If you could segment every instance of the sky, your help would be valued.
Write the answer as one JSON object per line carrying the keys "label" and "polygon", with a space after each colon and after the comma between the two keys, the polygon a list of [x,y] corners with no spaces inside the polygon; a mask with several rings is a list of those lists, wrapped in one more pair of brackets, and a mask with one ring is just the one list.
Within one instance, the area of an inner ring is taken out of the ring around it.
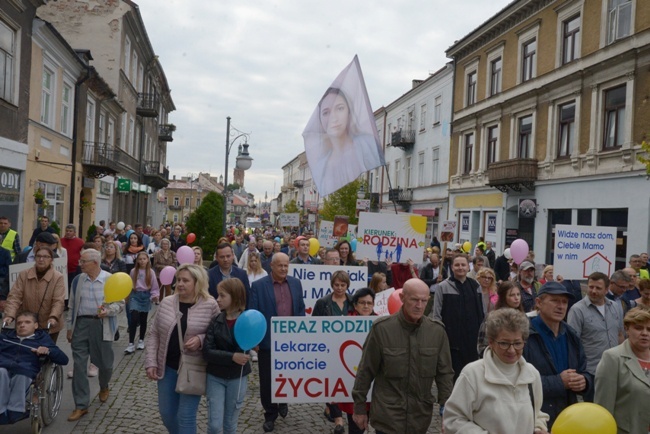
{"label": "sky", "polygon": [[[257,201],[277,197],[283,182],[282,167],[304,150],[302,132],[321,96],[342,69],[358,55],[373,110],[389,104],[409,90],[413,79],[424,79],[446,64],[445,50],[506,6],[512,0],[408,0],[403,2],[391,0],[238,0],[135,0],[139,6],[149,38],[166,74],[176,110],[169,115],[169,121],[177,126],[173,142],[168,143],[167,163],[171,174],[179,177],[206,171],[217,177],[224,172],[226,141],[226,117],[231,116],[231,127],[250,134],[248,142],[253,165],[245,174],[245,187]],[[229,183],[237,152],[239,140],[234,143],[229,160]]]}

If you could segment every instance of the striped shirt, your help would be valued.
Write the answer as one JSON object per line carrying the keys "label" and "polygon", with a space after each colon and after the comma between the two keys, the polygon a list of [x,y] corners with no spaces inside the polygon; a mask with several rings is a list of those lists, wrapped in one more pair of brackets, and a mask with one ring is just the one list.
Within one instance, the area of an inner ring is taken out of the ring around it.
{"label": "striped shirt", "polygon": [[86,274],[80,274],[79,279],[80,301],[77,316],[86,315],[97,315],[99,307],[103,304],[104,298],[104,287],[106,280],[112,275],[104,270],[102,270],[94,281]]}

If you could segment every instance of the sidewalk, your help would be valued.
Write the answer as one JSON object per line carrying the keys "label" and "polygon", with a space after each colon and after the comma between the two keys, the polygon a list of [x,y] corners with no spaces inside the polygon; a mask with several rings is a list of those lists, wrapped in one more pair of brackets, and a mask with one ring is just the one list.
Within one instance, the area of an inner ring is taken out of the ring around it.
{"label": "sidewalk", "polygon": [[[67,418],[74,408],[71,393],[71,380],[66,379],[64,383],[64,396],[59,415],[53,424],[43,430],[43,434],[89,433],[93,434],[116,433],[166,433],[158,412],[156,383],[147,379],[144,370],[144,351],[137,351],[132,355],[124,355],[123,351],[128,342],[125,316],[120,314],[120,340],[114,344],[115,364],[109,399],[103,405],[98,398],[99,386],[96,378],[90,378],[91,392],[92,399],[88,414],[75,423],[67,422]],[[334,426],[323,417],[324,404],[295,404],[289,406],[289,413],[286,419],[278,418],[274,432],[280,434],[289,433],[324,434],[333,432]],[[247,396],[239,420],[238,434],[262,434],[263,412],[259,398],[259,381],[257,364],[253,362],[253,371],[249,377]],[[207,404],[205,398],[201,399],[197,420],[199,433],[207,433]],[[28,424],[24,421],[12,426],[0,426],[0,434],[30,433]],[[440,419],[435,405],[434,418],[427,434],[440,434]],[[70,347],[63,332],[59,340],[60,347],[71,357]],[[150,315],[150,325],[155,314],[155,308]],[[71,369],[71,364],[63,369],[65,373]]]}

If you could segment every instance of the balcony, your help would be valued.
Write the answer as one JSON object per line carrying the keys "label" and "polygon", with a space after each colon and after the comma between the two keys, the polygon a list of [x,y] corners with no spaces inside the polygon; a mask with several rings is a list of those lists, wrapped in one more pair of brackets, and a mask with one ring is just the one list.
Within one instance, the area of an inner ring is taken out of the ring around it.
{"label": "balcony", "polygon": [[159,136],[158,138],[160,141],[171,142],[173,141],[173,133],[176,129],[176,126],[173,124],[162,124],[160,125],[159,126]]}
{"label": "balcony", "polygon": [[302,180],[294,180],[293,182],[293,186],[297,188],[302,188],[304,184]]}
{"label": "balcony", "polygon": [[114,175],[118,173],[120,168],[117,162],[121,151],[113,146],[105,143],[93,142],[88,142],[84,141],[83,146],[83,151],[82,162],[85,172],[89,175],[96,178],[100,178],[107,175]]}
{"label": "balcony", "polygon": [[153,188],[158,189],[165,188],[168,184],[169,170],[164,167],[161,170],[161,165],[159,161],[144,161],[144,182]]}
{"label": "balcony", "polygon": [[136,112],[138,116],[147,117],[157,117],[159,113],[158,110],[158,98],[157,94],[153,93],[138,93],[138,101],[137,108]]}
{"label": "balcony", "polygon": [[169,205],[168,207],[170,211],[179,211],[183,208],[179,205]]}
{"label": "balcony", "polygon": [[408,206],[413,198],[413,189],[408,189],[395,188],[389,189],[388,196],[390,201],[397,203],[404,206]]}
{"label": "balcony", "polygon": [[140,165],[138,160],[134,158],[125,151],[119,148],[115,148],[115,161],[120,169],[120,171],[129,171],[133,176],[137,176],[140,172]]}
{"label": "balcony", "polygon": [[415,141],[415,130],[401,130],[392,133],[390,146],[399,148],[405,151],[413,148]]}
{"label": "balcony", "polygon": [[535,187],[535,181],[537,180],[538,164],[537,160],[533,159],[523,159],[517,158],[493,163],[489,164],[486,173],[489,179],[487,185],[496,188],[505,193],[510,189],[518,192],[525,188],[532,191]]}

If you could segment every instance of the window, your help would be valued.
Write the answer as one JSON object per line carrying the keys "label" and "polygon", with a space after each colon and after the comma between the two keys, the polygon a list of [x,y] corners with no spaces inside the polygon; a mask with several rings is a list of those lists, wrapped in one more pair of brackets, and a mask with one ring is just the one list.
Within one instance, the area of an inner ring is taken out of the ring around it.
{"label": "window", "polygon": [[521,81],[524,82],[529,80],[535,77],[536,61],[536,39],[534,38],[530,40],[522,45],[522,60]]}
{"label": "window", "polygon": [[198,208],[201,204],[201,200],[202,199],[198,198],[196,200],[196,207]]}
{"label": "window", "polygon": [[518,136],[518,149],[517,158],[530,158],[530,153],[532,130],[532,115],[528,115],[519,119],[518,128],[519,133]]}
{"label": "window", "polygon": [[42,86],[41,109],[41,123],[51,127],[52,125],[53,113],[54,91],[55,76],[53,71],[46,67],[44,67],[42,77]]}
{"label": "window", "polygon": [[98,128],[98,142],[101,143],[105,143],[105,117],[106,117],[105,113],[101,112],[100,112]]}
{"label": "window", "polygon": [[624,129],[625,115],[626,93],[626,86],[624,85],[605,91],[605,108],[603,148],[608,149],[619,147],[624,143]]}
{"label": "window", "polygon": [[131,71],[129,71],[129,76],[132,83],[135,88],[138,89],[138,85],[137,81],[138,75],[138,55],[136,51],[134,50],[132,54]]}
{"label": "window", "polygon": [[496,155],[497,151],[498,140],[499,128],[498,126],[492,126],[488,127],[487,134],[487,158],[486,163],[488,165],[497,161]]}
{"label": "window", "polygon": [[85,136],[85,140],[90,142],[94,142],[95,133],[94,129],[95,125],[95,105],[94,100],[88,98],[87,102],[86,113]]}
{"label": "window", "polygon": [[130,40],[128,36],[125,36],[124,51],[124,72],[127,77],[129,76],[130,72],[131,48],[131,44]]}
{"label": "window", "polygon": [[441,121],[441,110],[442,98],[443,97],[439,96],[435,98],[434,112],[434,116],[433,123],[435,125],[439,125]]}
{"label": "window", "polygon": [[497,94],[501,91],[502,81],[502,57],[498,57],[490,62],[490,96]]}
{"label": "window", "polygon": [[432,175],[432,184],[437,184],[439,181],[439,148],[434,148],[432,151],[432,163],[431,167]]}
{"label": "window", "polygon": [[109,117],[107,133],[106,138],[106,142],[111,148],[114,144],[114,139],[115,121],[111,118]]}
{"label": "window", "polygon": [[410,156],[406,158],[406,187],[408,188],[412,187],[412,156],[411,158]]}
{"label": "window", "polygon": [[10,102],[14,102],[14,80],[15,74],[14,59],[16,55],[16,32],[2,21],[0,21],[0,98]]}
{"label": "window", "polygon": [[65,197],[64,196],[64,186],[56,184],[42,182],[38,182],[37,188],[39,188],[44,192],[45,198],[49,204],[44,210],[44,215],[48,216],[51,221],[63,222],[64,218],[63,214]]}
{"label": "window", "polygon": [[420,152],[418,155],[418,181],[417,185],[419,186],[423,186],[425,185],[424,176],[425,169],[424,164],[424,152]]}
{"label": "window", "polygon": [[185,200],[185,207],[189,207],[190,205],[190,197],[186,197]]}
{"label": "window", "polygon": [[[143,65],[140,62],[138,65],[138,76],[137,80],[138,84],[137,88],[138,92],[142,92],[143,89],[144,79]],[[159,119],[165,119],[162,115]],[[160,114],[163,114],[162,110]]]}
{"label": "window", "polygon": [[127,153],[131,155],[135,155],[134,143],[135,127],[135,122],[133,117],[129,115],[129,127],[128,138]]}
{"label": "window", "polygon": [[180,202],[180,201],[179,197],[174,197],[173,200],[173,205],[177,207],[179,206]]}
{"label": "window", "polygon": [[414,127],[414,111],[415,111],[414,107],[410,107],[408,111],[408,117],[407,130],[409,131],[413,131]]}
{"label": "window", "polygon": [[173,216],[173,221],[174,223],[178,223],[179,221],[179,215],[176,213],[174,213]]}
{"label": "window", "polygon": [[575,101],[559,106],[558,139],[557,158],[570,157],[573,151],[575,136],[575,112],[576,106]]}
{"label": "window", "polygon": [[71,129],[72,114],[71,110],[72,106],[72,86],[64,82],[63,85],[61,105],[61,133],[70,137],[72,128]]}
{"label": "window", "polygon": [[464,149],[463,170],[463,174],[467,174],[471,173],[472,169],[472,158],[474,142],[474,136],[473,132],[468,134],[465,134],[464,139]]}
{"label": "window", "polygon": [[391,144],[392,134],[393,133],[391,123],[388,123],[387,130],[386,139],[387,145],[389,145]]}
{"label": "window", "polygon": [[127,128],[127,120],[128,114],[126,113],[122,113],[121,118],[120,142],[120,146],[122,150],[126,150],[126,142],[128,133]]}
{"label": "window", "polygon": [[631,34],[632,24],[632,0],[609,0],[608,5],[608,38],[607,43],[609,44],[617,40],[628,36]]}
{"label": "window", "polygon": [[400,184],[400,176],[401,178],[400,167],[401,163],[399,159],[395,161],[395,188],[399,188]]}
{"label": "window", "polygon": [[466,106],[473,105],[476,101],[476,90],[477,72],[473,71],[467,74],[467,83],[466,102]]}
{"label": "window", "polygon": [[562,64],[568,63],[578,58],[579,56],[579,44],[580,22],[580,15],[577,15],[563,22],[563,35],[562,58]]}
{"label": "window", "polygon": [[427,109],[426,104],[422,104],[424,105],[421,105],[420,116],[419,128],[420,132],[425,130]]}

